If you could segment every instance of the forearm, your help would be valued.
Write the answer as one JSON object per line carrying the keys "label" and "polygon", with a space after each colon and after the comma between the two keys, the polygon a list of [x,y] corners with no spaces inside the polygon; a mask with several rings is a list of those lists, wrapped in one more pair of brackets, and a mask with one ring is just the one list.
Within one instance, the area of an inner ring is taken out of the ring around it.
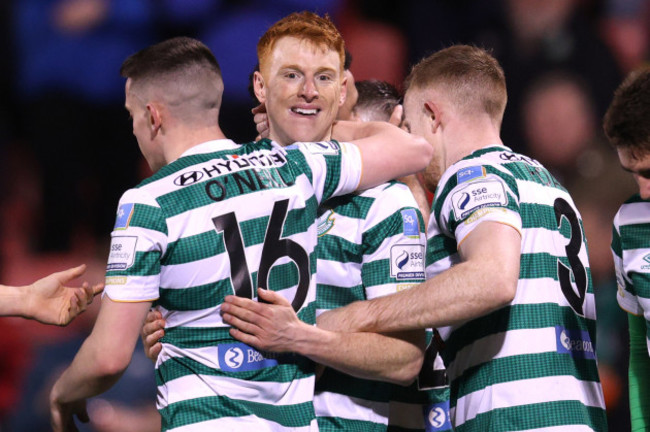
{"label": "forearm", "polygon": [[309,325],[308,331],[296,343],[296,351],[320,364],[336,369],[347,374],[361,378],[384,381],[405,385],[409,384],[417,375],[421,367],[424,354],[424,331],[405,332],[400,334],[352,333],[333,332]]}
{"label": "forearm", "polygon": [[59,403],[68,403],[95,396],[108,390],[120,377],[125,369],[119,365],[111,366],[106,363],[106,353],[92,338],[88,338],[83,345],[71,364],[57,381],[52,392],[52,398]]}
{"label": "forearm", "polygon": [[339,331],[384,333],[418,329],[441,327],[460,323],[486,314],[504,305],[507,299],[501,293],[500,282],[492,280],[488,272],[475,271],[468,263],[461,263],[448,270],[408,290],[367,301],[356,302],[344,307],[329,311],[320,318],[327,321],[328,326]]}
{"label": "forearm", "polygon": [[647,384],[650,382],[650,359],[647,348],[646,341],[646,320],[641,316],[636,316],[629,314],[628,316],[630,339],[629,380],[629,392],[630,412],[632,431],[646,431],[650,426],[650,389]]}

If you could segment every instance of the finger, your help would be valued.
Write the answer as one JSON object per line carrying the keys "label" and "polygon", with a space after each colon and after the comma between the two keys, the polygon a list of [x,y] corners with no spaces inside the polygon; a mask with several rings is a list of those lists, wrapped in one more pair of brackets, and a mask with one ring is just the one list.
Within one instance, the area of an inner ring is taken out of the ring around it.
{"label": "finger", "polygon": [[278,293],[274,291],[268,289],[258,288],[258,296],[263,300],[268,303],[284,306],[291,306],[288,300]]}
{"label": "finger", "polygon": [[253,114],[267,113],[266,112],[266,108],[265,104],[259,104],[251,110]]}
{"label": "finger", "polygon": [[162,315],[159,310],[153,309],[147,313],[146,322],[153,322],[158,320],[162,320]]}
{"label": "finger", "polygon": [[250,346],[257,347],[259,343],[259,339],[252,335],[243,332],[233,327],[229,332],[232,337]]}
{"label": "finger", "polygon": [[142,332],[144,336],[149,336],[161,330],[164,326],[162,323],[162,320],[154,320],[156,321],[147,322],[143,325]]}
{"label": "finger", "polygon": [[69,281],[79,277],[85,272],[86,268],[86,264],[80,264],[82,265],[65,270],[55,273],[57,276],[57,278],[65,284]]}
{"label": "finger", "polygon": [[262,329],[262,326],[258,325],[258,323],[254,321],[250,321],[231,314],[227,313],[223,315],[223,320],[230,325],[240,330],[245,333],[255,335],[259,334]]}
{"label": "finger", "polygon": [[389,123],[399,127],[401,125],[403,112],[403,107],[401,104],[397,104],[394,108],[389,120]]}
{"label": "finger", "polygon": [[231,305],[242,308],[249,309],[253,311],[260,310],[263,305],[259,303],[248,298],[231,295],[226,296],[222,305],[228,307]]}
{"label": "finger", "polygon": [[162,349],[162,344],[158,342],[151,346],[148,357],[154,361],[155,362],[160,353]]}
{"label": "finger", "polygon": [[105,287],[104,283],[99,283],[92,286],[92,295],[93,297],[99,294],[103,291]]}
{"label": "finger", "polygon": [[157,344],[164,335],[164,331],[163,330],[159,330],[148,334],[144,337],[144,341],[145,345],[150,346]]}

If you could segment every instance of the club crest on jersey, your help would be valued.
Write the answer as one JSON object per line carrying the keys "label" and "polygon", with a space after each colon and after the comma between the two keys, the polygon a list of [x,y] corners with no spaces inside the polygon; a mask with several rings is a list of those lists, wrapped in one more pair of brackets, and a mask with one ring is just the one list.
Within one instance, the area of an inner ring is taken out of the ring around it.
{"label": "club crest on jersey", "polygon": [[406,279],[417,279],[424,278],[424,267],[425,250],[423,245],[415,244],[399,244],[391,247],[390,255],[391,257],[391,277],[401,280]]}
{"label": "club crest on jersey", "polygon": [[486,177],[486,169],[482,166],[474,166],[470,167],[467,167],[460,170],[456,173],[457,181],[458,184],[465,182],[478,178],[482,178]]}
{"label": "club crest on jersey", "polygon": [[322,141],[320,142],[298,142],[292,145],[287,147],[293,149],[301,147],[313,154],[334,155],[338,155],[341,149],[340,145],[336,142],[332,141]]}
{"label": "club crest on jersey", "polygon": [[335,221],[334,219],[335,215],[334,211],[330,209],[329,211],[320,216],[318,220],[317,233],[318,237],[322,237],[326,234],[333,228]]}
{"label": "club crest on jersey", "polygon": [[453,193],[451,198],[453,211],[456,219],[461,220],[468,216],[477,210],[486,207],[505,207],[509,201],[503,183],[498,180],[491,180],[487,179],[481,181],[473,182],[461,187]]}
{"label": "club crest on jersey", "polygon": [[123,204],[119,206],[117,213],[115,225],[113,230],[122,230],[127,229],[129,225],[134,211],[134,203],[129,203],[127,204]]}
{"label": "club crest on jersey", "polygon": [[418,238],[420,234],[419,221],[417,213],[415,209],[403,209],[401,213],[403,221],[403,232],[405,236]]}

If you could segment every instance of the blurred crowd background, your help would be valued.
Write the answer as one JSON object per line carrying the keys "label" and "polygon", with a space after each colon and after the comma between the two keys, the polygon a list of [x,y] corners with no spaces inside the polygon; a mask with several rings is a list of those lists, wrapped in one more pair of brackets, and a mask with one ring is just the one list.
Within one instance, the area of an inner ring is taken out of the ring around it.
{"label": "blurred crowd background", "polygon": [[[102,279],[119,194],[150,174],[139,153],[123,103],[124,81],[119,75],[120,64],[130,54],[154,42],[176,35],[195,36],[211,47],[221,65],[226,88],[221,115],[222,129],[238,143],[253,140],[255,131],[250,110],[256,104],[248,92],[249,77],[256,64],[256,42],[268,26],[288,13],[306,9],[329,14],[340,29],[353,58],[351,68],[356,80],[381,79],[400,86],[411,65],[428,54],[453,43],[471,43],[491,50],[504,67],[510,96],[501,133],[505,144],[537,159],[550,168],[572,194],[584,218],[598,310],[598,354],[611,431],[629,431],[627,395],[627,320],[615,301],[616,288],[610,251],[611,221],[619,205],[636,190],[632,179],[619,168],[617,157],[602,135],[601,120],[616,87],[628,72],[648,61],[650,52],[650,0],[101,0],[3,0],[0,4],[0,204],[0,282],[13,285],[24,284],[53,271],[84,262],[90,266],[86,277],[93,283]],[[49,431],[47,394],[55,376],[69,363],[94,322],[97,303],[67,328],[56,328],[14,318],[0,319],[0,432]],[[93,422],[84,431],[159,431],[159,421],[153,407],[155,388],[152,367],[139,348],[120,386],[89,404]]]}

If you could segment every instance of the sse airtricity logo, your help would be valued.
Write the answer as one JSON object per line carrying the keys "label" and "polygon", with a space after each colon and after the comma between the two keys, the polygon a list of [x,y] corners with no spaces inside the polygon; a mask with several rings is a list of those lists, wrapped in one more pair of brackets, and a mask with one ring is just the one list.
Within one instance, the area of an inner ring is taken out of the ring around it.
{"label": "sse airtricity logo", "polygon": [[409,260],[409,253],[405,251],[403,251],[403,252],[396,260],[395,264],[401,271]]}
{"label": "sse airtricity logo", "polygon": [[458,208],[461,208],[459,209],[464,210],[469,202],[470,200],[470,196],[468,193],[464,192],[461,196],[458,202]]}
{"label": "sse airtricity logo", "polygon": [[227,350],[224,356],[224,361],[230,368],[237,369],[241,367],[244,361],[244,353],[239,347],[234,347]]}

